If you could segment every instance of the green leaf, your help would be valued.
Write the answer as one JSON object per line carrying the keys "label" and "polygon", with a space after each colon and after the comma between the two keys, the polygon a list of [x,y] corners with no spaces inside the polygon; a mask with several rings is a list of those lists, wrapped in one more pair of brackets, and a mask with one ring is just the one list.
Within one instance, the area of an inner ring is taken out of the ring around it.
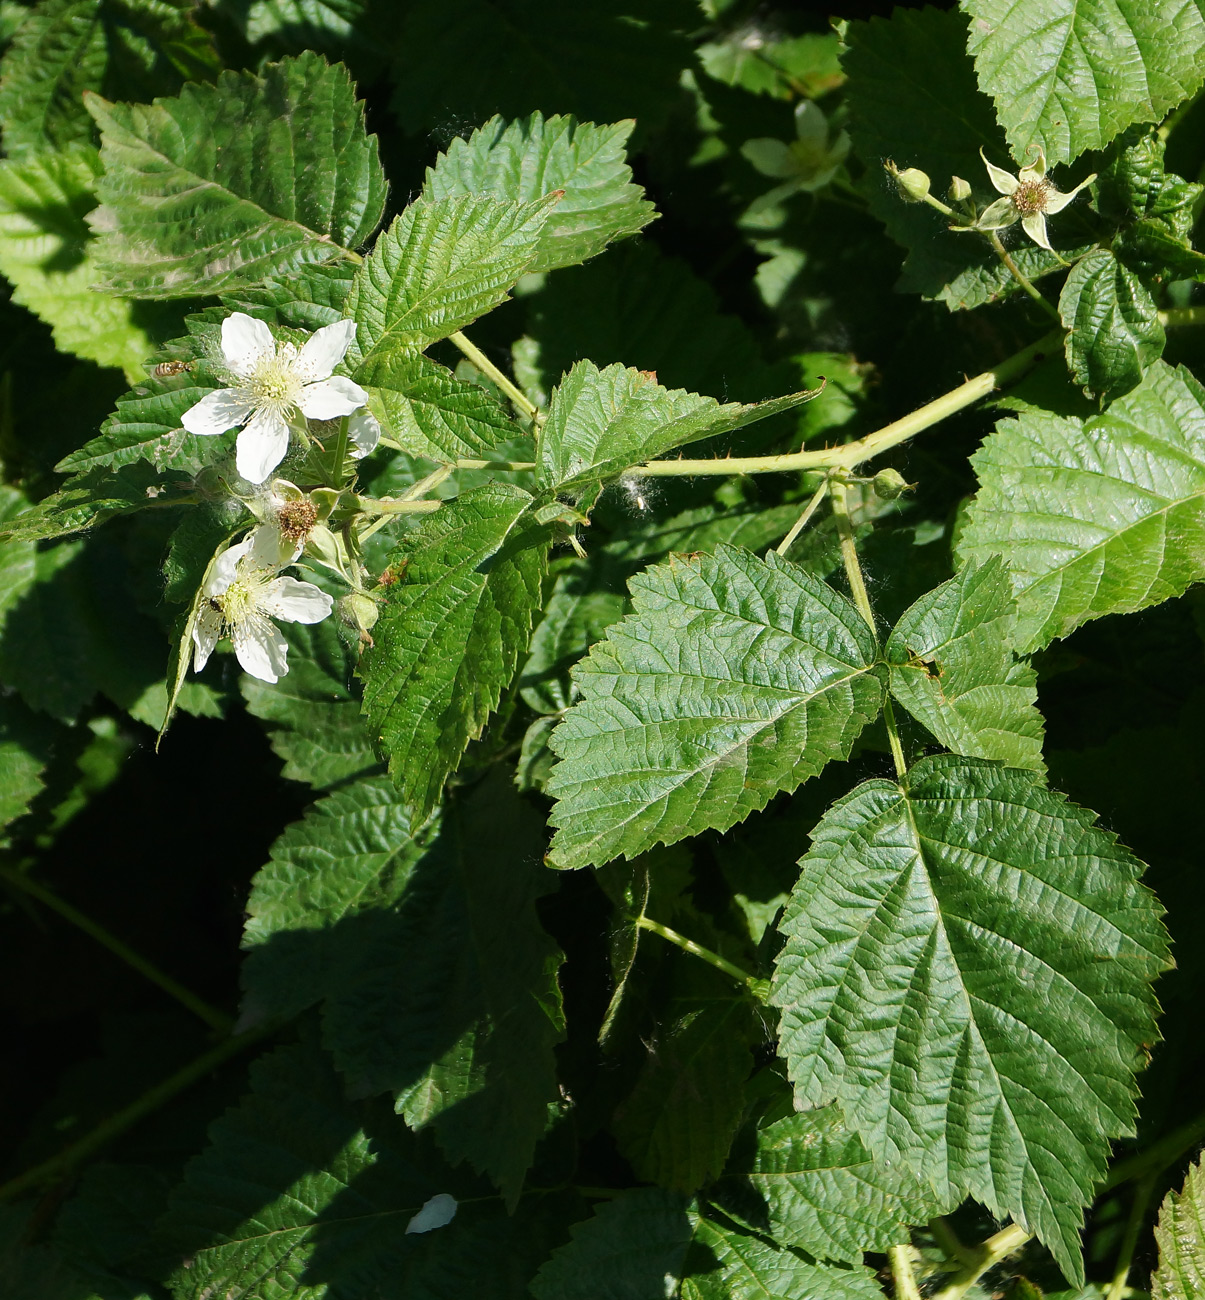
{"label": "green leaf", "polygon": [[664,452],[688,442],[731,431],[791,409],[817,395],[820,390],[806,391],[762,403],[720,403],[712,398],[662,387],[646,372],[614,364],[601,371],[591,361],[579,361],[553,392],[546,420],[539,433],[537,456],[541,485],[557,492],[590,496],[590,488]]}
{"label": "green leaf", "polygon": [[1205,72],[1205,18],[1197,4],[1173,0],[973,0],[961,0],[971,20],[968,44],[983,92],[992,97],[1014,157],[1024,160],[1040,147],[1051,164],[1069,161],[1089,149],[1101,149],[1133,122],[1156,122],[1199,87]]}
{"label": "green leaf", "polygon": [[529,514],[530,496],[517,487],[498,483],[474,489],[443,507],[402,539],[390,563],[404,570],[404,578],[392,587],[373,632],[375,646],[363,654],[359,672],[365,683],[364,710],[404,798],[420,819],[436,804],[447,776],[454,770],[469,741],[480,735],[527,647],[534,612],[540,605],[548,535]]}
{"label": "green leaf", "polygon": [[619,855],[631,858],[658,843],[670,844],[706,829],[728,829],[782,790],[792,790],[831,760],[846,757],[855,739],[880,706],[881,686],[871,671],[877,655],[872,634],[850,601],[775,554],[764,560],[726,545],[712,557],[676,557],[631,579],[633,614],[611,627],[573,677],[583,697],[554,733],[553,747],[561,758],[548,789],[560,800],[549,821],[559,828],[549,860],[562,868],[604,863]]}
{"label": "green leaf", "polygon": [[[145,461],[110,473],[101,468],[70,480],[63,490],[48,497],[20,514],[0,522],[0,537],[30,541],[56,538],[93,528],[113,517],[147,508],[153,504],[161,507],[172,502],[163,476]],[[189,486],[185,480],[169,486],[183,487]]]}
{"label": "green leaf", "polygon": [[6,826],[24,813],[33,799],[43,787],[41,775],[50,760],[53,730],[46,720],[32,713],[18,698],[0,698],[0,827]]}
{"label": "green leaf", "polygon": [[1006,566],[994,556],[979,566],[973,564],[914,603],[903,615],[888,640],[884,653],[891,666],[890,687],[893,696],[949,750],[967,756],[1001,760],[1014,767],[1044,771],[1041,753],[1044,722],[1036,706],[1036,675],[1031,667],[1016,660],[1013,650],[1017,611]]}
{"label": "green leaf", "polygon": [[860,1263],[863,1251],[885,1252],[890,1246],[908,1241],[907,1225],[925,1221],[940,1212],[938,1202],[905,1168],[888,1168],[875,1164],[858,1136],[846,1126],[837,1107],[833,1106],[791,1115],[756,1130],[745,1152],[739,1142],[726,1176],[717,1193],[717,1204],[739,1221],[785,1245],[809,1251],[817,1257]]}
{"label": "green leaf", "polygon": [[76,144],[57,153],[32,156],[23,161],[0,163],[0,271],[13,285],[13,299],[51,325],[57,348],[102,364],[120,367],[133,382],[143,374],[142,363],[153,349],[145,327],[147,313],[132,303],[94,291],[102,277],[88,246],[92,236],[84,217],[95,207],[94,187],[100,167],[94,149]]}
{"label": "green leaf", "polygon": [[1133,1132],[1135,1074],[1156,1031],[1152,981],[1168,964],[1167,940],[1155,897],[1137,882],[1143,866],[1094,823],[1093,815],[1038,785],[1035,774],[945,754],[921,760],[902,786],[883,780],[868,781],[832,807],[818,825],[780,929],[787,941],[777,961],[772,1001],[783,1010],[779,1038],[801,1106],[837,1101],[874,1159],[914,1167],[948,1207],[971,1194],[999,1216],[1010,1215],[1046,1242],[1069,1280],[1083,1282],[1078,1234],[1085,1205],[1105,1172],[1110,1139]]}
{"label": "green leaf", "polygon": [[282,279],[270,277],[257,284],[232,289],[222,295],[223,306],[229,310],[241,310],[272,325],[313,332],[343,318],[345,305],[357,268],[346,263],[304,265]]}
{"label": "green leaf", "polygon": [[501,303],[536,255],[543,226],[557,200],[556,196],[531,202],[502,201],[492,196],[462,196],[412,202],[383,234],[356,274],[346,311],[358,324],[358,350],[363,361],[391,351],[414,352],[455,332]]}
{"label": "green leaf", "polygon": [[1000,553],[1008,561],[1018,605],[1017,649],[1029,653],[1087,621],[1107,614],[1139,610],[1179,594],[1205,575],[1205,506],[1205,391],[1189,372],[1154,363],[1139,386],[1091,419],[1061,418],[1034,409],[999,424],[972,459],[981,487],[956,548],[963,563]]}
{"label": "green leaf", "polygon": [[530,1289],[537,1300],[649,1300],[653,1297],[681,1295],[686,1300],[765,1300],[769,1297],[821,1296],[828,1300],[874,1300],[881,1295],[870,1270],[819,1264],[701,1214],[695,1203],[661,1189],[645,1188],[624,1192],[599,1206],[594,1217],[573,1227],[571,1240],[557,1250],[538,1273]]}
{"label": "green leaf", "polygon": [[322,1000],[325,1038],[357,1097],[388,1091],[412,1128],[431,1127],[452,1160],[468,1160],[500,1184],[512,1208],[557,1093],[553,1047],[565,1036],[557,974],[563,955],[539,924],[535,903],[557,879],[541,865],[542,822],[520,799],[497,768],[489,779],[449,806],[437,830],[415,838],[396,791],[385,778],[367,778],[329,795],[278,840],[269,863],[256,876],[248,906],[245,1020],[296,1012]]}
{"label": "green leaf", "polygon": [[631,183],[631,171],[625,160],[624,146],[636,123],[630,120],[605,126],[577,122],[573,117],[549,116],[537,112],[524,120],[510,123],[496,116],[466,139],[454,139],[434,167],[428,169],[422,197],[432,199],[493,193],[498,199],[532,201],[561,190],[562,196],[542,229],[531,271],[544,271],[579,263],[598,254],[613,240],[636,233],[657,216],[653,204],[643,199],[643,188]]}
{"label": "green leaf", "polygon": [[351,688],[355,659],[335,629],[333,619],[313,625],[292,624],[283,630],[289,645],[288,674],[273,685],[243,673],[239,683],[249,712],[265,723],[273,750],[284,762],[283,776],[322,789],[368,773],[380,766],[356,695]]}
{"label": "green leaf", "polygon": [[1181,1192],[1169,1191],[1160,1209],[1159,1220],[1154,1232],[1159,1251],[1158,1265],[1150,1280],[1152,1300],[1199,1300],[1205,1293],[1205,1225],[1202,1220],[1205,1203],[1205,1175],[1202,1163],[1199,1159],[1190,1167]]}
{"label": "green leaf", "polygon": [[101,204],[91,222],[100,235],[96,256],[113,290],[136,297],[169,298],[219,293],[316,262],[325,262],[365,242],[381,222],[386,184],[374,138],[365,134],[363,113],[345,69],[309,52],[262,68],[262,76],[225,71],[216,86],[188,85],[177,99],[159,99],[152,105],[111,104],[92,96],[87,103],[102,132],[101,158],[106,170],[98,189]]}
{"label": "green leaf", "polygon": [[1194,224],[1193,208],[1203,188],[1165,170],[1165,144],[1156,131],[1149,129],[1132,129],[1116,143],[1114,156],[1101,170],[1095,186],[1096,206],[1106,219],[1118,225],[1135,218],[1154,220],[1165,224],[1170,232],[1180,238],[1187,238]]}
{"label": "green leaf", "polygon": [[723,543],[758,552],[786,534],[799,516],[801,508],[798,504],[765,507],[759,502],[742,504],[727,511],[711,505],[689,509],[665,519],[657,519],[633,528],[607,544],[607,553],[622,563],[660,559],[671,552],[690,553],[701,551],[713,552]]}
{"label": "green leaf", "polygon": [[1068,332],[1064,343],[1068,366],[1076,381],[1106,402],[1130,390],[1138,383],[1151,363],[1161,357],[1166,338],[1155,301],[1137,275],[1107,250],[1097,248],[1079,261],[1072,269],[1062,289],[1059,304],[1060,317]]}

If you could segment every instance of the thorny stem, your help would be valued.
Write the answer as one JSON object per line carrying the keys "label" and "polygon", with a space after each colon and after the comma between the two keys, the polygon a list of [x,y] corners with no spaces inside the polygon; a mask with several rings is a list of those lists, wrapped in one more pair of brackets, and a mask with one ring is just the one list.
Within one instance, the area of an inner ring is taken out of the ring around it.
{"label": "thorny stem", "polygon": [[1121,1300],[1126,1290],[1135,1247],[1145,1218],[1156,1176],[1156,1172],[1149,1172],[1137,1182],[1113,1277],[1105,1300]]}
{"label": "thorny stem", "polygon": [[212,1028],[224,1034],[229,1033],[234,1024],[231,1018],[176,981],[97,922],[21,871],[0,865],[0,880],[39,901],[95,940],[121,960],[144,976]]}
{"label": "thorny stem", "polygon": [[643,915],[633,918],[634,924],[639,928],[648,930],[659,935],[664,939],[699,958],[743,984],[761,1000],[765,982],[748,973],[719,955],[668,927]]}
{"label": "thorny stem", "polygon": [[888,1248],[888,1257],[894,1283],[895,1300],[921,1300],[920,1292],[912,1268],[911,1256],[913,1248],[908,1245],[895,1245]]}
{"label": "thorny stem", "polygon": [[1017,1224],[1010,1224],[1005,1228],[969,1250],[967,1262],[953,1276],[950,1281],[933,1296],[930,1300],[960,1300],[984,1273],[1012,1253],[1016,1253],[1033,1235]]}
{"label": "thorny stem", "polygon": [[815,492],[802,513],[786,536],[776,549],[776,553],[781,556],[785,556],[796,539],[805,527],[828,493],[831,480],[825,478]]}
{"label": "thorny stem", "polygon": [[279,1026],[274,1021],[254,1031],[229,1037],[144,1094],[131,1104],[102,1122],[80,1139],[55,1155],[0,1186],[0,1200],[8,1199],[68,1174],[77,1166],[142,1119],[154,1112],[223,1063],[274,1032]]}
{"label": "thorny stem", "polygon": [[538,409],[517,386],[497,367],[459,330],[448,336],[450,341],[486,376],[502,391],[509,397],[512,402],[528,419],[535,421],[539,414]]}
{"label": "thorny stem", "polygon": [[998,234],[994,230],[984,232],[996,255],[1024,291],[1050,315],[1056,320],[1060,319],[1059,312],[1021,271],[999,238]]}

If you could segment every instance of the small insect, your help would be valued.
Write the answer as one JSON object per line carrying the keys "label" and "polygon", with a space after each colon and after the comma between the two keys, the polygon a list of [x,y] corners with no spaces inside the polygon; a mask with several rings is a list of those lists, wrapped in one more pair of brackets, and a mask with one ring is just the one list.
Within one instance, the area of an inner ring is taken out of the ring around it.
{"label": "small insect", "polygon": [[157,378],[165,378],[189,372],[193,367],[193,361],[173,360],[160,363],[152,368],[152,375]]}

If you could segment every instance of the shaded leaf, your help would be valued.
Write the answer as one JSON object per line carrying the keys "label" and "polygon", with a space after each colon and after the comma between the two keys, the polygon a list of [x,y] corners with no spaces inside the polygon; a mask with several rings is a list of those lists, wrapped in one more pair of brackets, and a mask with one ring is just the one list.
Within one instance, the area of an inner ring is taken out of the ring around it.
{"label": "shaded leaf", "polygon": [[6,826],[24,813],[33,799],[43,787],[41,775],[50,759],[54,735],[53,729],[46,719],[34,714],[17,698],[0,698],[0,827]]}

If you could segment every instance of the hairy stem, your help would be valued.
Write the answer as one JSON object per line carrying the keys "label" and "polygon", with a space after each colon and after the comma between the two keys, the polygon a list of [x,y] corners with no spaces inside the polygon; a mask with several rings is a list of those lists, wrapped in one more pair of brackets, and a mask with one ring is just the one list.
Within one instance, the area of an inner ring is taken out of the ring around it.
{"label": "hairy stem", "polygon": [[668,927],[641,914],[633,919],[635,926],[655,933],[685,951],[701,959],[744,985],[760,997],[764,982],[719,955]]}
{"label": "hairy stem", "polygon": [[989,395],[993,390],[1021,377],[1036,363],[1061,346],[1063,332],[1053,331],[1026,348],[907,415],[860,439],[838,447],[762,457],[733,457],[717,459],[653,461],[635,468],[634,473],[646,477],[753,474],[829,468],[849,470],[898,445]]}
{"label": "hairy stem", "polygon": [[46,906],[106,948],[117,957],[149,980],[212,1028],[224,1034],[229,1033],[234,1024],[231,1018],[179,983],[100,924],[21,871],[0,865],[0,881],[26,894]]}
{"label": "hairy stem", "polygon": [[930,1300],[960,1300],[984,1273],[1012,1253],[1016,1253],[1033,1235],[1015,1223],[1010,1225],[970,1250],[967,1262],[952,1276],[951,1280],[934,1295]]}
{"label": "hairy stem", "polygon": [[497,386],[528,419],[535,421],[539,413],[537,408],[514,382],[497,367],[460,330],[449,335],[449,340],[486,376]]}
{"label": "hairy stem", "polygon": [[1024,291],[1050,315],[1056,320],[1060,319],[1058,311],[1020,270],[994,230],[985,232],[993,250],[1006,268]]}
{"label": "hairy stem", "polygon": [[805,527],[828,493],[831,481],[826,477],[822,482],[793,526],[786,536],[776,549],[776,553],[781,556],[785,556],[796,539]]}
{"label": "hairy stem", "polygon": [[895,1300],[921,1300],[920,1292],[913,1272],[911,1259],[913,1247],[907,1245],[895,1245],[888,1248],[888,1257],[894,1284]]}

